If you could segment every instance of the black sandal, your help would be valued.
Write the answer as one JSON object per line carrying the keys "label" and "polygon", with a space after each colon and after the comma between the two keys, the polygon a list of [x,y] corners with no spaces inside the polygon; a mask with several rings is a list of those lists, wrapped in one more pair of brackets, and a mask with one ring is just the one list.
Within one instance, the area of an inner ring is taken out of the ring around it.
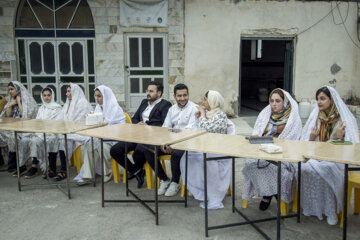
{"label": "black sandal", "polygon": [[62,180],[66,179],[67,175],[66,177],[66,172],[61,172],[63,171],[59,172],[58,173],[54,178],[55,181],[62,181]]}
{"label": "black sandal", "polygon": [[47,176],[50,178],[55,178],[53,177],[57,176],[56,171],[54,171],[50,169],[49,168],[47,175],[45,171],[44,173],[43,171],[42,177],[43,179],[47,179]]}

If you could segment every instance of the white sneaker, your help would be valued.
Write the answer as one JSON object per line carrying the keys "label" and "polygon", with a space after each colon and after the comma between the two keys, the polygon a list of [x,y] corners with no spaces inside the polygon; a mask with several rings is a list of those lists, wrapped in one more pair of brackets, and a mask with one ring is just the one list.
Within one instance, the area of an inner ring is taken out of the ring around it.
{"label": "white sneaker", "polygon": [[165,196],[170,197],[177,195],[177,194],[179,191],[181,187],[181,185],[175,182],[171,182],[169,187],[168,188],[165,193]]}
{"label": "white sneaker", "polygon": [[157,194],[160,195],[164,195],[166,191],[170,184],[170,180],[165,181],[163,180],[160,181],[160,186],[159,186]]}
{"label": "white sneaker", "polygon": [[112,172],[108,175],[104,175],[104,183],[105,183],[109,182],[112,178],[113,176]]}
{"label": "white sneaker", "polygon": [[336,215],[335,217],[327,217],[327,223],[330,225],[336,225],[338,223],[338,219]]}

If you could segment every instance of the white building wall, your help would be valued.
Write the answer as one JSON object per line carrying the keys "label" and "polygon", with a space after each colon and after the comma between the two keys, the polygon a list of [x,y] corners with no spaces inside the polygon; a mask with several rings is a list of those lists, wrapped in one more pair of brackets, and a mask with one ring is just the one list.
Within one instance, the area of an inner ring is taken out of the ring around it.
{"label": "white building wall", "polygon": [[[310,29],[302,33],[306,29],[328,14],[332,4],[328,2],[276,1],[251,1],[211,0],[207,1],[199,0],[185,0],[185,83],[189,85],[194,100],[199,103],[207,89],[219,90],[226,99],[226,113],[233,114],[237,112],[239,81],[240,40],[241,36],[262,37],[294,37],[296,41],[295,46],[293,90],[294,94],[298,100],[305,98],[313,98],[316,90],[324,84],[328,84],[335,87],[343,98],[354,96],[360,97],[360,68],[358,67],[360,54],[360,49],[355,47],[347,35],[342,25],[335,25],[331,14]],[[357,8],[356,3],[349,3],[349,11],[346,26],[351,36],[356,42],[360,46],[356,36]],[[341,71],[334,75],[330,71],[331,66],[335,63],[341,67]],[[340,9],[345,19],[348,3],[340,2]],[[334,16],[336,22],[342,21],[336,9]],[[334,1],[332,7],[337,6]]]}

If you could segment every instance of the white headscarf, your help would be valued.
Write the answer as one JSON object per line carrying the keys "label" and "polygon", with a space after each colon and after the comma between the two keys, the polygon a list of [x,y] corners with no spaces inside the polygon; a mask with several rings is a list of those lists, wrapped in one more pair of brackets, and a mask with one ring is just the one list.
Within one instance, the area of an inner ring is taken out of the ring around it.
{"label": "white headscarf", "polygon": [[[311,159],[306,162],[311,165],[314,170],[326,181],[333,191],[337,199],[337,208],[339,211],[342,207],[343,195],[343,190],[344,179],[343,174],[344,170],[344,164],[330,162],[324,161],[320,161],[313,159]],[[341,120],[346,127],[345,130],[345,140],[357,143],[359,142],[357,121],[346,105],[341,98],[335,89],[329,86],[326,86],[329,90],[332,98],[335,104]],[[317,105],[311,113],[302,131],[301,140],[309,141],[310,135],[312,128],[316,126],[319,113],[319,109]]]}
{"label": "white headscarf", "polygon": [[122,109],[119,105],[113,92],[110,88],[103,85],[96,87],[95,91],[98,90],[101,92],[103,99],[103,103],[101,107],[98,103],[95,108],[95,112],[99,112],[103,113],[104,118],[107,123],[109,123],[109,125],[114,124],[121,123],[125,123],[125,117],[124,113]]}
{"label": "white headscarf", "polygon": [[208,93],[207,99],[211,110],[206,112],[206,117],[209,119],[213,118],[213,117],[223,109],[224,105],[224,99],[219,92],[213,90],[209,90]]}
{"label": "white headscarf", "polygon": [[[298,140],[300,138],[302,129],[302,124],[301,119],[299,115],[298,106],[297,102],[296,102],[286,90],[280,89],[284,94],[285,98],[284,100],[284,104],[290,104],[291,110],[290,115],[288,119],[284,129],[278,137],[280,139]],[[255,123],[254,128],[252,134],[262,136],[269,121],[272,112],[270,104],[262,110],[259,115]],[[289,103],[286,103],[288,99]]]}
{"label": "white headscarf", "polygon": [[70,121],[85,121],[86,115],[93,109],[92,107],[85,97],[85,96],[82,90],[78,85],[71,83],[70,84],[72,98],[70,101],[67,97],[65,105],[63,107],[63,120]]}
{"label": "white headscarf", "polygon": [[[336,106],[337,110],[340,115],[341,120],[346,127],[345,130],[345,140],[357,143],[359,142],[359,135],[358,137],[359,130],[357,125],[357,121],[351,112],[343,101],[340,96],[335,89],[329,86],[323,86],[328,88],[330,92],[332,98]],[[316,126],[316,122],[318,118],[319,113],[319,109],[317,104],[314,109],[311,113],[303,129],[302,133],[301,140],[305,140],[308,141],[310,137],[311,129]]]}
{"label": "white headscarf", "polygon": [[[23,109],[22,118],[34,118],[36,115],[38,108],[36,101],[34,99],[30,93],[24,86],[24,85],[17,81],[11,81],[19,95],[21,96],[21,100]],[[10,102],[13,99],[9,93],[6,99],[8,102],[5,106],[2,113],[1,112],[1,116],[5,116],[6,110],[9,106]]]}
{"label": "white headscarf", "polygon": [[41,93],[41,96],[42,104],[38,111],[36,118],[36,119],[51,120],[59,119],[59,118],[61,115],[61,106],[57,103],[55,101],[55,95],[54,91],[50,88],[46,88],[46,90],[50,89],[51,91],[51,99],[50,103],[46,103],[43,98],[42,94],[43,94],[45,88],[44,88]]}

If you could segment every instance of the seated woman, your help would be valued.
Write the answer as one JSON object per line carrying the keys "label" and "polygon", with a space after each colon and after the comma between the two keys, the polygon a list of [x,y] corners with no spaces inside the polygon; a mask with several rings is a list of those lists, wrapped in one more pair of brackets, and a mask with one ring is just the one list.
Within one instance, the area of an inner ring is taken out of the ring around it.
{"label": "seated woman", "polygon": [[[126,118],[122,109],[119,105],[113,92],[111,89],[103,85],[100,85],[95,90],[95,97],[97,104],[94,112],[102,113],[105,121],[109,125],[121,123],[125,123]],[[79,175],[74,179],[78,181],[78,185],[84,185],[91,182],[91,180],[94,176],[95,168],[97,161],[100,165],[100,158],[101,150],[100,143],[99,139],[95,139],[94,144],[94,159],[92,153],[92,145],[90,140],[85,144],[83,152],[83,164]],[[107,182],[111,179],[112,175],[111,166],[111,159],[110,150],[112,146],[115,142],[103,142],[104,164],[104,173],[105,171],[104,181]],[[101,171],[97,171],[97,172],[101,174]]]}
{"label": "seated woman", "polygon": [[[301,174],[302,174],[301,181],[301,203],[303,210],[303,214],[307,216],[317,216],[319,220],[323,219],[324,214],[327,218],[328,225],[336,225],[338,220],[337,214],[341,212],[343,204],[344,168],[344,164],[341,164],[311,159],[302,165]],[[329,86],[325,86],[317,90],[316,95],[317,105],[310,115],[305,125],[302,133],[301,140],[310,141],[319,141],[324,142],[334,140],[344,140],[358,143],[359,142],[357,121],[340,97],[335,89]]]}
{"label": "seated woman", "polygon": [[[24,166],[26,161],[29,157],[34,159],[32,161],[32,166],[26,174],[24,178],[31,178],[37,175],[39,163],[40,163],[41,168],[45,173],[43,177],[46,178],[46,165],[44,153],[44,139],[42,133],[31,133],[22,138],[19,144],[19,162],[20,166]],[[55,120],[61,118],[61,106],[55,102],[55,94],[51,88],[47,87],[42,90],[41,95],[42,104],[37,113],[36,119],[49,120]],[[53,134],[46,134],[46,142],[50,169],[49,173],[49,177],[55,177],[56,173],[56,157],[58,150],[58,139],[57,135]]]}
{"label": "seated woman", "polygon": [[[62,120],[69,121],[78,121],[85,122],[86,116],[89,113],[94,109],[92,107],[85,97],[82,89],[76,84],[71,83],[67,88],[66,94],[67,98],[65,103],[62,109]],[[61,163],[61,168],[57,175],[54,179],[56,181],[60,181],[66,178],[66,166],[65,145],[65,140],[61,135],[59,146],[60,159]],[[67,134],[67,142],[68,152],[69,156],[81,145],[85,143],[86,137],[75,134]]]}
{"label": "seated woman", "polygon": [[[7,98],[8,103],[5,106],[0,116],[2,117],[17,118],[35,118],[37,111],[37,104],[32,96],[24,86],[20,83],[16,81],[11,81],[8,85],[9,96]],[[8,172],[15,172],[14,176],[17,176],[17,165],[15,147],[15,139],[13,131],[0,131],[0,141],[8,146],[9,153],[8,168]],[[26,166],[20,167],[20,173],[24,173],[26,170]],[[22,134],[18,134],[18,138],[21,139]]]}
{"label": "seated woman", "polygon": [[[252,135],[257,136],[272,136],[281,139],[297,140],[301,137],[302,126],[301,119],[299,115],[297,102],[293,99],[289,93],[279,88],[276,88],[270,94],[269,101],[269,105],[261,111],[256,121]],[[265,160],[255,159],[247,159],[244,167],[242,171],[243,175],[243,187],[242,198],[247,201],[257,194],[262,195],[262,201],[260,202],[259,209],[264,211],[269,207],[272,197],[278,195],[277,186],[277,175],[278,167]],[[295,178],[296,168],[291,164],[283,161],[281,171],[282,178],[281,181],[281,187],[282,191],[280,199],[289,204],[293,199],[295,188]]]}
{"label": "seated woman", "polygon": [[[235,134],[234,126],[223,111],[224,101],[223,97],[216,91],[210,91],[205,94],[204,101],[204,106],[199,106],[196,115],[198,122],[197,128],[205,130],[212,133],[231,134]],[[230,184],[231,170],[231,160],[229,159],[213,161],[207,162],[207,177],[208,199],[208,209],[214,209],[223,208],[222,201],[227,191]],[[188,155],[188,172],[187,189],[193,194],[194,198],[204,202],[204,191],[203,158],[203,153],[189,152]],[[185,176],[185,154],[180,161],[180,167],[182,176]],[[217,155],[207,154],[208,157],[220,157]],[[200,207],[204,208],[205,204],[201,201]]]}

